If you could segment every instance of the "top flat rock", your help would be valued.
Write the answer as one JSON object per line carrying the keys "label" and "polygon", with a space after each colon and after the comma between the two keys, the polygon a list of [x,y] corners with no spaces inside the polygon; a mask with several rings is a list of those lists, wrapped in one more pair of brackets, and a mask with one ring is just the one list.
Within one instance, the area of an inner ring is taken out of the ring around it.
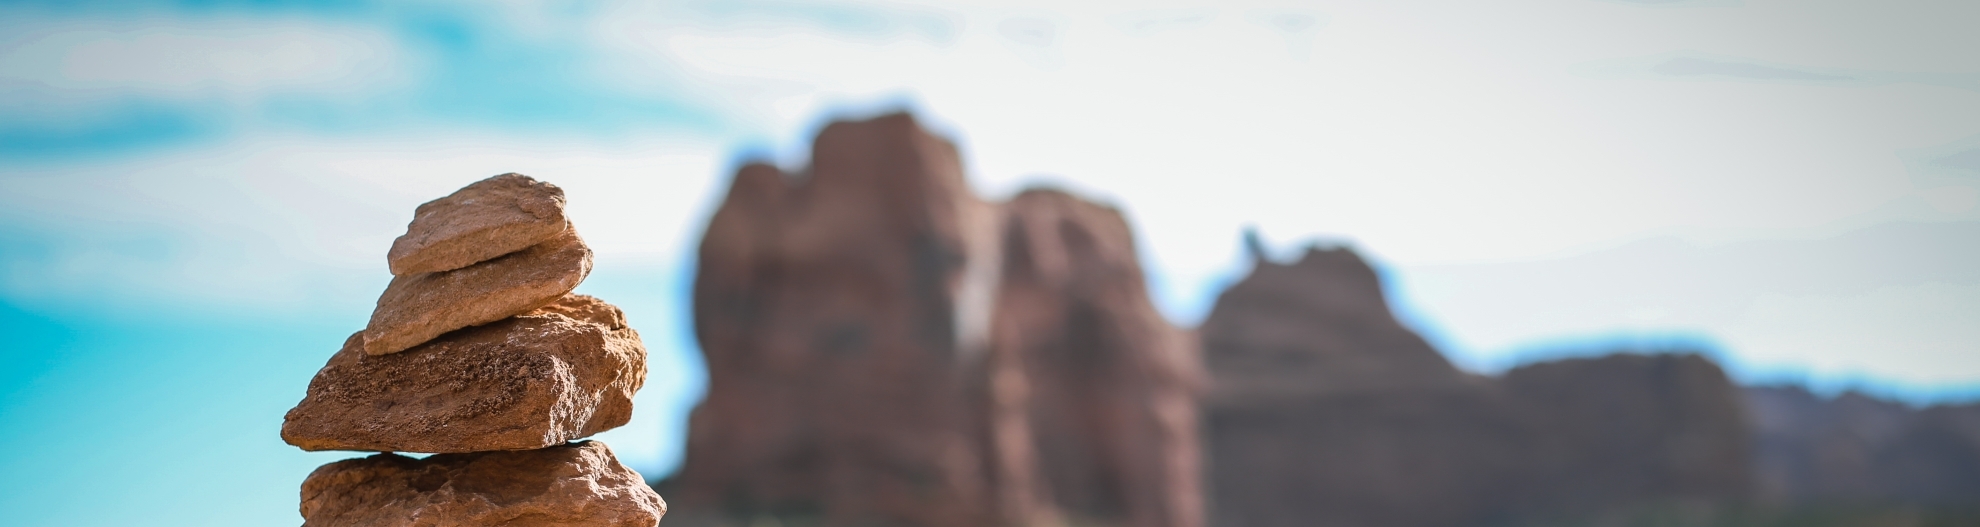
{"label": "top flat rock", "polygon": [[573,290],[588,274],[592,265],[592,253],[572,228],[554,238],[522,250],[460,269],[395,277],[380,297],[367,328],[362,332],[365,352],[374,355],[395,353],[428,341],[450,331],[493,322],[547,305]]}
{"label": "top flat rock", "polygon": [[388,264],[393,275],[400,276],[457,269],[527,248],[548,240],[569,228],[564,209],[566,199],[560,187],[519,174],[508,173],[475,182],[447,196],[419,205],[406,233],[395,240],[388,254]]}

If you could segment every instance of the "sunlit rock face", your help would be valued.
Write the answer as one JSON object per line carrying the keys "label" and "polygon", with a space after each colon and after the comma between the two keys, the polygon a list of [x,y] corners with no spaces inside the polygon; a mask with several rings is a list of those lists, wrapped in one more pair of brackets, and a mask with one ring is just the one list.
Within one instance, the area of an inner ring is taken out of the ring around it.
{"label": "sunlit rock face", "polygon": [[1453,526],[1596,514],[1616,508],[1683,500],[1734,501],[1746,493],[1746,436],[1736,390],[1717,367],[1697,356],[1618,356],[1532,365],[1495,379],[1461,372],[1390,314],[1375,271],[1350,250],[1314,248],[1290,264],[1275,263],[1258,254],[1255,270],[1223,294],[1199,331],[1213,384],[1205,403],[1212,526],[1364,525],[1375,526]]}
{"label": "sunlit rock face", "polygon": [[448,196],[425,203],[418,207],[406,233],[395,240],[388,254],[388,265],[395,277],[452,270],[523,250],[550,240],[571,229],[563,210],[567,199],[560,187],[519,174],[509,172],[471,184]]}
{"label": "sunlit rock face", "polygon": [[311,382],[305,398],[284,417],[283,440],[306,450],[455,453],[546,448],[622,426],[631,419],[633,397],[646,378],[646,351],[637,332],[628,326],[620,309],[591,296],[570,294],[550,305],[484,325],[455,331],[405,351],[388,355],[369,355],[361,350],[362,335],[353,335]]}
{"label": "sunlit rock face", "polygon": [[306,527],[370,526],[413,527],[468,527],[497,525],[519,527],[555,527],[581,525],[608,527],[654,527],[668,510],[665,501],[646,485],[638,473],[622,465],[602,442],[587,441],[534,450],[442,454],[418,459],[387,453],[335,462],[316,469],[303,484],[301,510]]}
{"label": "sunlit rock face", "polygon": [[691,419],[687,460],[673,487],[681,524],[766,514],[847,524],[986,526],[1090,519],[1112,525],[1189,526],[1201,524],[1192,391],[1197,382],[1193,341],[1161,319],[1149,302],[1126,223],[1117,212],[1055,191],[1028,192],[1007,204],[986,203],[969,192],[955,147],[923,130],[906,114],[833,124],[818,134],[809,167],[793,175],[762,163],[741,168],[703,238],[695,287],[695,328],[709,365],[709,393]]}
{"label": "sunlit rock face", "polygon": [[[421,206],[388,259],[397,275],[381,296],[368,328],[352,335],[311,381],[304,399],[286,414],[281,432],[284,441],[306,450],[380,451],[379,455],[324,464],[303,483],[300,510],[305,526],[549,526],[580,525],[653,527],[666,512],[666,505],[637,472],[621,464],[603,442],[575,440],[624,425],[631,419],[634,395],[645,383],[647,351],[619,308],[592,296],[569,294],[590,271],[592,254],[562,215],[563,195],[556,187],[514,173],[491,177]],[[417,460],[393,452],[437,453]]]}
{"label": "sunlit rock face", "polygon": [[1872,506],[1911,505],[1972,508],[1976,496],[1980,496],[1980,404],[1971,403],[1914,408],[1852,391],[1827,399],[1798,387],[1753,387],[1745,390],[1755,429],[1761,497],[1770,503],[1794,505],[1838,505]]}
{"label": "sunlit rock face", "polygon": [[510,254],[457,269],[393,277],[379,300],[363,336],[363,351],[373,355],[397,353],[452,331],[485,324],[553,303],[572,290],[587,277],[592,265],[592,253],[574,230],[567,230],[550,240]]}

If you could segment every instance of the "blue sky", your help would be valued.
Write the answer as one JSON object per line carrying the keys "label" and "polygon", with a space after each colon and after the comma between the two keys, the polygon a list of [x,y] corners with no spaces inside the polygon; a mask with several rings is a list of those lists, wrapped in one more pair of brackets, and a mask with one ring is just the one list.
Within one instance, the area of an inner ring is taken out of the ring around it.
{"label": "blue sky", "polygon": [[[1530,360],[1622,346],[1705,347],[1743,380],[1866,389],[1916,402],[1971,399],[1980,389],[1980,213],[1980,39],[1974,2],[1525,0],[1509,2],[886,3],[773,0],[641,3],[257,2],[0,2],[0,329],[0,420],[9,444],[0,458],[0,509],[27,525],[259,525],[295,521],[296,487],[311,468],[343,455],[302,453],[279,442],[279,419],[344,335],[359,328],[388,277],[382,256],[417,204],[494,173],[525,172],[567,188],[573,220],[600,253],[596,273],[581,289],[623,306],[653,352],[653,375],[632,425],[603,436],[631,466],[657,476],[678,463],[681,423],[702,382],[685,306],[693,243],[731,168],[748,156],[801,165],[807,138],[828,117],[905,106],[960,143],[977,190],[994,198],[1043,181],[1117,205],[1132,218],[1161,306],[1179,323],[1194,324],[1220,287],[1244,271],[1237,233],[1255,226],[1285,258],[1309,242],[1351,244],[1382,266],[1401,315],[1465,366],[1488,373]],[[119,499],[73,490],[105,486]]]}

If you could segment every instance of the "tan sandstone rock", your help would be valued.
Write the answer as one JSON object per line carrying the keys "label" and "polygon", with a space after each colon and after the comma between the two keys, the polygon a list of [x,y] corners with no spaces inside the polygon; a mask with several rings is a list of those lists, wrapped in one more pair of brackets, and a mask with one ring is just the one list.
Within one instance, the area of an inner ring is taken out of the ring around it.
{"label": "tan sandstone rock", "polygon": [[435,455],[421,460],[387,453],[332,463],[316,469],[303,484],[301,509],[305,527],[358,526],[404,526],[435,527],[499,525],[513,527],[573,526],[654,527],[668,507],[635,471],[621,464],[602,442],[591,441],[536,450]]}
{"label": "tan sandstone rock", "polygon": [[573,229],[567,229],[560,236],[515,253],[455,270],[395,277],[381,296],[367,328],[362,332],[364,352],[376,355],[399,352],[454,330],[495,321],[546,305],[574,289],[590,272],[593,255]]}
{"label": "tan sandstone rock", "polygon": [[620,309],[585,295],[567,295],[557,302],[519,316],[449,334],[406,351],[388,355],[369,355],[361,351],[355,334],[310,383],[305,399],[287,414],[282,432],[284,440],[306,450],[355,450],[441,453],[544,448],[621,426],[630,419],[633,395],[645,381],[646,352],[636,331],[627,326]]}
{"label": "tan sandstone rock", "polygon": [[405,235],[396,239],[388,254],[388,262],[392,273],[397,276],[453,270],[528,248],[551,239],[569,228],[564,212],[565,198],[560,187],[510,172],[473,183],[445,197],[419,205]]}

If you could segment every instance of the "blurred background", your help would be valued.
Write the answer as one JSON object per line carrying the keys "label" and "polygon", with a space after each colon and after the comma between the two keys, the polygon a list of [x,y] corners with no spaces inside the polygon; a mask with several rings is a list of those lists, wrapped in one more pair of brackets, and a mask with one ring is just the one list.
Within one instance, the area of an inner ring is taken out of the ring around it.
{"label": "blurred background", "polygon": [[[1206,358],[1205,464],[1218,475],[1218,403],[1246,407],[1233,422],[1441,423],[1435,412],[1348,419],[1259,410],[1226,393],[1218,352],[1212,313],[1225,289],[1257,276],[1264,294],[1358,284],[1366,261],[1376,306],[1478,387],[1519,366],[1620,352],[1678,361],[1746,391],[1730,419],[1754,419],[1761,396],[1811,416],[1856,400],[1890,423],[1951,411],[1926,440],[1943,457],[1893,459],[1920,446],[1876,447],[1889,434],[1836,425],[1864,447],[1810,447],[1873,469],[1891,463],[1955,468],[1858,493],[1877,503],[1980,504],[1980,298],[1980,31],[1980,3],[1954,1],[1613,0],[1217,2],[894,2],[755,0],[713,2],[0,2],[0,510],[16,525],[265,525],[297,522],[297,486],[313,467],[353,454],[301,452],[279,440],[281,417],[390,281],[383,255],[419,204],[496,173],[521,172],[565,188],[571,217],[598,255],[594,273],[578,290],[621,305],[650,348],[650,376],[631,424],[598,437],[654,482],[677,475],[688,452],[688,418],[711,385],[692,300],[703,234],[743,163],[760,160],[802,174],[826,123],[900,112],[957,147],[970,194],[996,203],[1043,184],[1120,212],[1150,307],[1194,343],[1175,353]],[[1424,525],[1488,521],[1456,512],[1447,519],[1228,519],[1215,525]],[[1386,345],[1348,343],[1315,352],[1383,357]],[[1733,495],[1823,496],[1816,490],[1754,491],[1750,473]],[[1234,510],[1214,497],[1228,481],[1204,476],[1210,511]],[[1330,439],[1286,431],[1294,445],[1339,450]],[[1758,445],[1767,432],[1802,428],[1746,427],[1732,437]],[[1394,438],[1474,433],[1402,426]],[[1277,484],[1295,500],[1330,483]],[[1286,324],[1319,327],[1332,310],[1318,309]],[[1780,451],[1742,443],[1739,464]]]}

